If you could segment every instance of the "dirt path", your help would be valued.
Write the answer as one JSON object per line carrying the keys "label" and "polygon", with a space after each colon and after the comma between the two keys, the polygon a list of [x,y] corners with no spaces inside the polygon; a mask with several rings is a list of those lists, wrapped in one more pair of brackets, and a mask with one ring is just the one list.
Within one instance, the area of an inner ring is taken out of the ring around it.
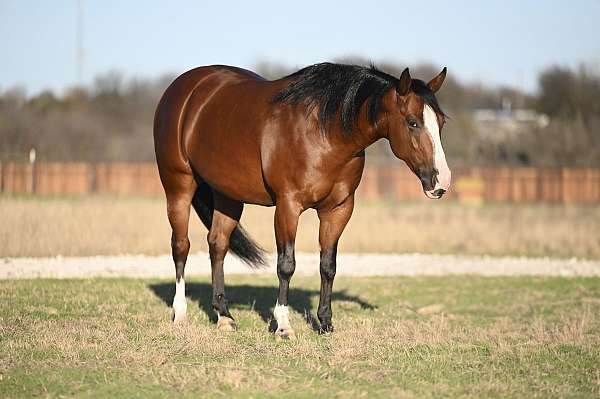
{"label": "dirt path", "polygon": [[[338,276],[403,275],[407,276],[426,275],[470,274],[490,276],[535,275],[552,276],[600,276],[600,261],[587,261],[575,259],[569,259],[457,256],[452,255],[394,254],[340,254],[338,258]],[[171,258],[167,255],[161,256],[126,255],[122,256],[32,258],[7,258],[0,260],[0,279],[49,277],[54,278],[115,277],[154,277],[173,278],[174,274]],[[226,274],[275,274],[274,258],[270,259],[268,268],[259,270],[251,270],[233,257],[228,257],[225,267]],[[207,254],[200,253],[189,256],[186,272],[188,276],[210,274],[210,265]],[[297,256],[297,274],[318,274],[318,254],[300,253]]]}

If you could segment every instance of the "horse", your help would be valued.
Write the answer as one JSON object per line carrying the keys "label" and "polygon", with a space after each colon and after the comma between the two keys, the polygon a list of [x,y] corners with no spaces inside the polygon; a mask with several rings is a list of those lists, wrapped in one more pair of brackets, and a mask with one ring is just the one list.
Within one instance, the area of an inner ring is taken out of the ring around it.
{"label": "horse", "polygon": [[184,272],[189,249],[188,225],[191,206],[208,229],[207,237],[212,275],[212,305],[217,315],[217,330],[234,331],[238,328],[229,310],[225,292],[223,261],[229,249],[251,267],[265,266],[264,252],[238,224],[245,204],[275,206],[274,219],[279,287],[273,313],[277,326],[274,334],[281,339],[292,339],[296,336],[289,319],[288,290],[295,268],[294,243],[300,214],[310,208],[315,209],[319,219],[320,268],[321,286],[317,313],[322,334],[333,332],[331,302],[332,288],[335,276],[338,241],[353,212],[356,190],[360,182],[365,162],[365,149],[379,139],[387,139],[394,155],[405,162],[420,181],[425,195],[433,199],[441,198],[449,188],[451,175],[441,142],[440,133],[446,118],[435,96],[446,76],[446,67],[428,82],[412,78],[407,67],[398,78],[376,68],[332,63],[319,63],[304,68],[278,80],[268,80],[251,71],[231,66],[215,65],[195,68],[177,77],[165,91],[157,106],[154,122],[155,153],[160,177],[166,196],[168,219],[172,230],[171,245],[175,271],[175,293],[172,306],[174,324],[186,319],[186,308]]}

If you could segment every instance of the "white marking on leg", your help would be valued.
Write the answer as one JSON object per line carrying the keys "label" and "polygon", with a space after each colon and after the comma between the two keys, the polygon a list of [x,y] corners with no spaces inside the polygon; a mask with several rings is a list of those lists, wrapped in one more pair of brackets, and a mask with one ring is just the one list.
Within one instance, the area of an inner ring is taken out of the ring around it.
{"label": "white marking on leg", "polygon": [[185,319],[187,310],[187,304],[185,296],[185,282],[183,278],[176,282],[176,290],[173,302],[173,306],[174,316],[173,321],[177,322]]}
{"label": "white marking on leg", "polygon": [[448,190],[450,185],[451,177],[451,172],[447,164],[440,137],[439,127],[435,111],[430,106],[426,104],[423,110],[423,117],[425,126],[432,140],[434,153],[434,165],[438,172],[437,181],[433,191],[439,189]]}
{"label": "white marking on leg", "polygon": [[289,311],[287,305],[281,305],[277,302],[273,312],[275,318],[277,322],[277,331],[286,330],[291,330],[291,326],[289,320]]}

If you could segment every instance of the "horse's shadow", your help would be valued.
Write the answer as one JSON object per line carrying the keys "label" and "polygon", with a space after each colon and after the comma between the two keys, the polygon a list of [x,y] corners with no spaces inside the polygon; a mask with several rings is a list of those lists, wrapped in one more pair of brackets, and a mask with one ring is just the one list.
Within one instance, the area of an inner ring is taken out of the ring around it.
{"label": "horse's shadow", "polygon": [[[273,332],[276,327],[272,318],[272,310],[278,291],[277,287],[269,286],[241,285],[227,285],[226,293],[229,304],[237,308],[247,308],[256,312],[265,323],[270,323],[269,330]],[[319,331],[319,324],[311,311],[311,298],[319,295],[319,291],[306,289],[290,288],[289,295],[289,308],[303,315],[304,319],[314,331]],[[186,297],[198,302],[199,306],[213,322],[216,322],[216,315],[212,308],[212,284],[202,283],[186,282]],[[167,306],[171,307],[175,291],[174,283],[156,283],[148,286]],[[361,309],[372,310],[376,307],[356,296],[348,294],[345,289],[332,294],[332,301],[346,301],[358,304]]]}

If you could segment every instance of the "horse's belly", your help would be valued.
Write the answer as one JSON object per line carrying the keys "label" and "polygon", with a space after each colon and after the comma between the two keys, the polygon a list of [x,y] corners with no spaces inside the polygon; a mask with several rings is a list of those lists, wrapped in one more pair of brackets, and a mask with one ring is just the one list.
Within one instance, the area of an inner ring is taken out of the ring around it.
{"label": "horse's belly", "polygon": [[209,145],[206,143],[202,145],[194,146],[189,158],[193,168],[211,187],[231,198],[240,202],[269,206],[274,204],[265,186],[258,160],[251,160],[247,154],[238,154],[234,151]]}

